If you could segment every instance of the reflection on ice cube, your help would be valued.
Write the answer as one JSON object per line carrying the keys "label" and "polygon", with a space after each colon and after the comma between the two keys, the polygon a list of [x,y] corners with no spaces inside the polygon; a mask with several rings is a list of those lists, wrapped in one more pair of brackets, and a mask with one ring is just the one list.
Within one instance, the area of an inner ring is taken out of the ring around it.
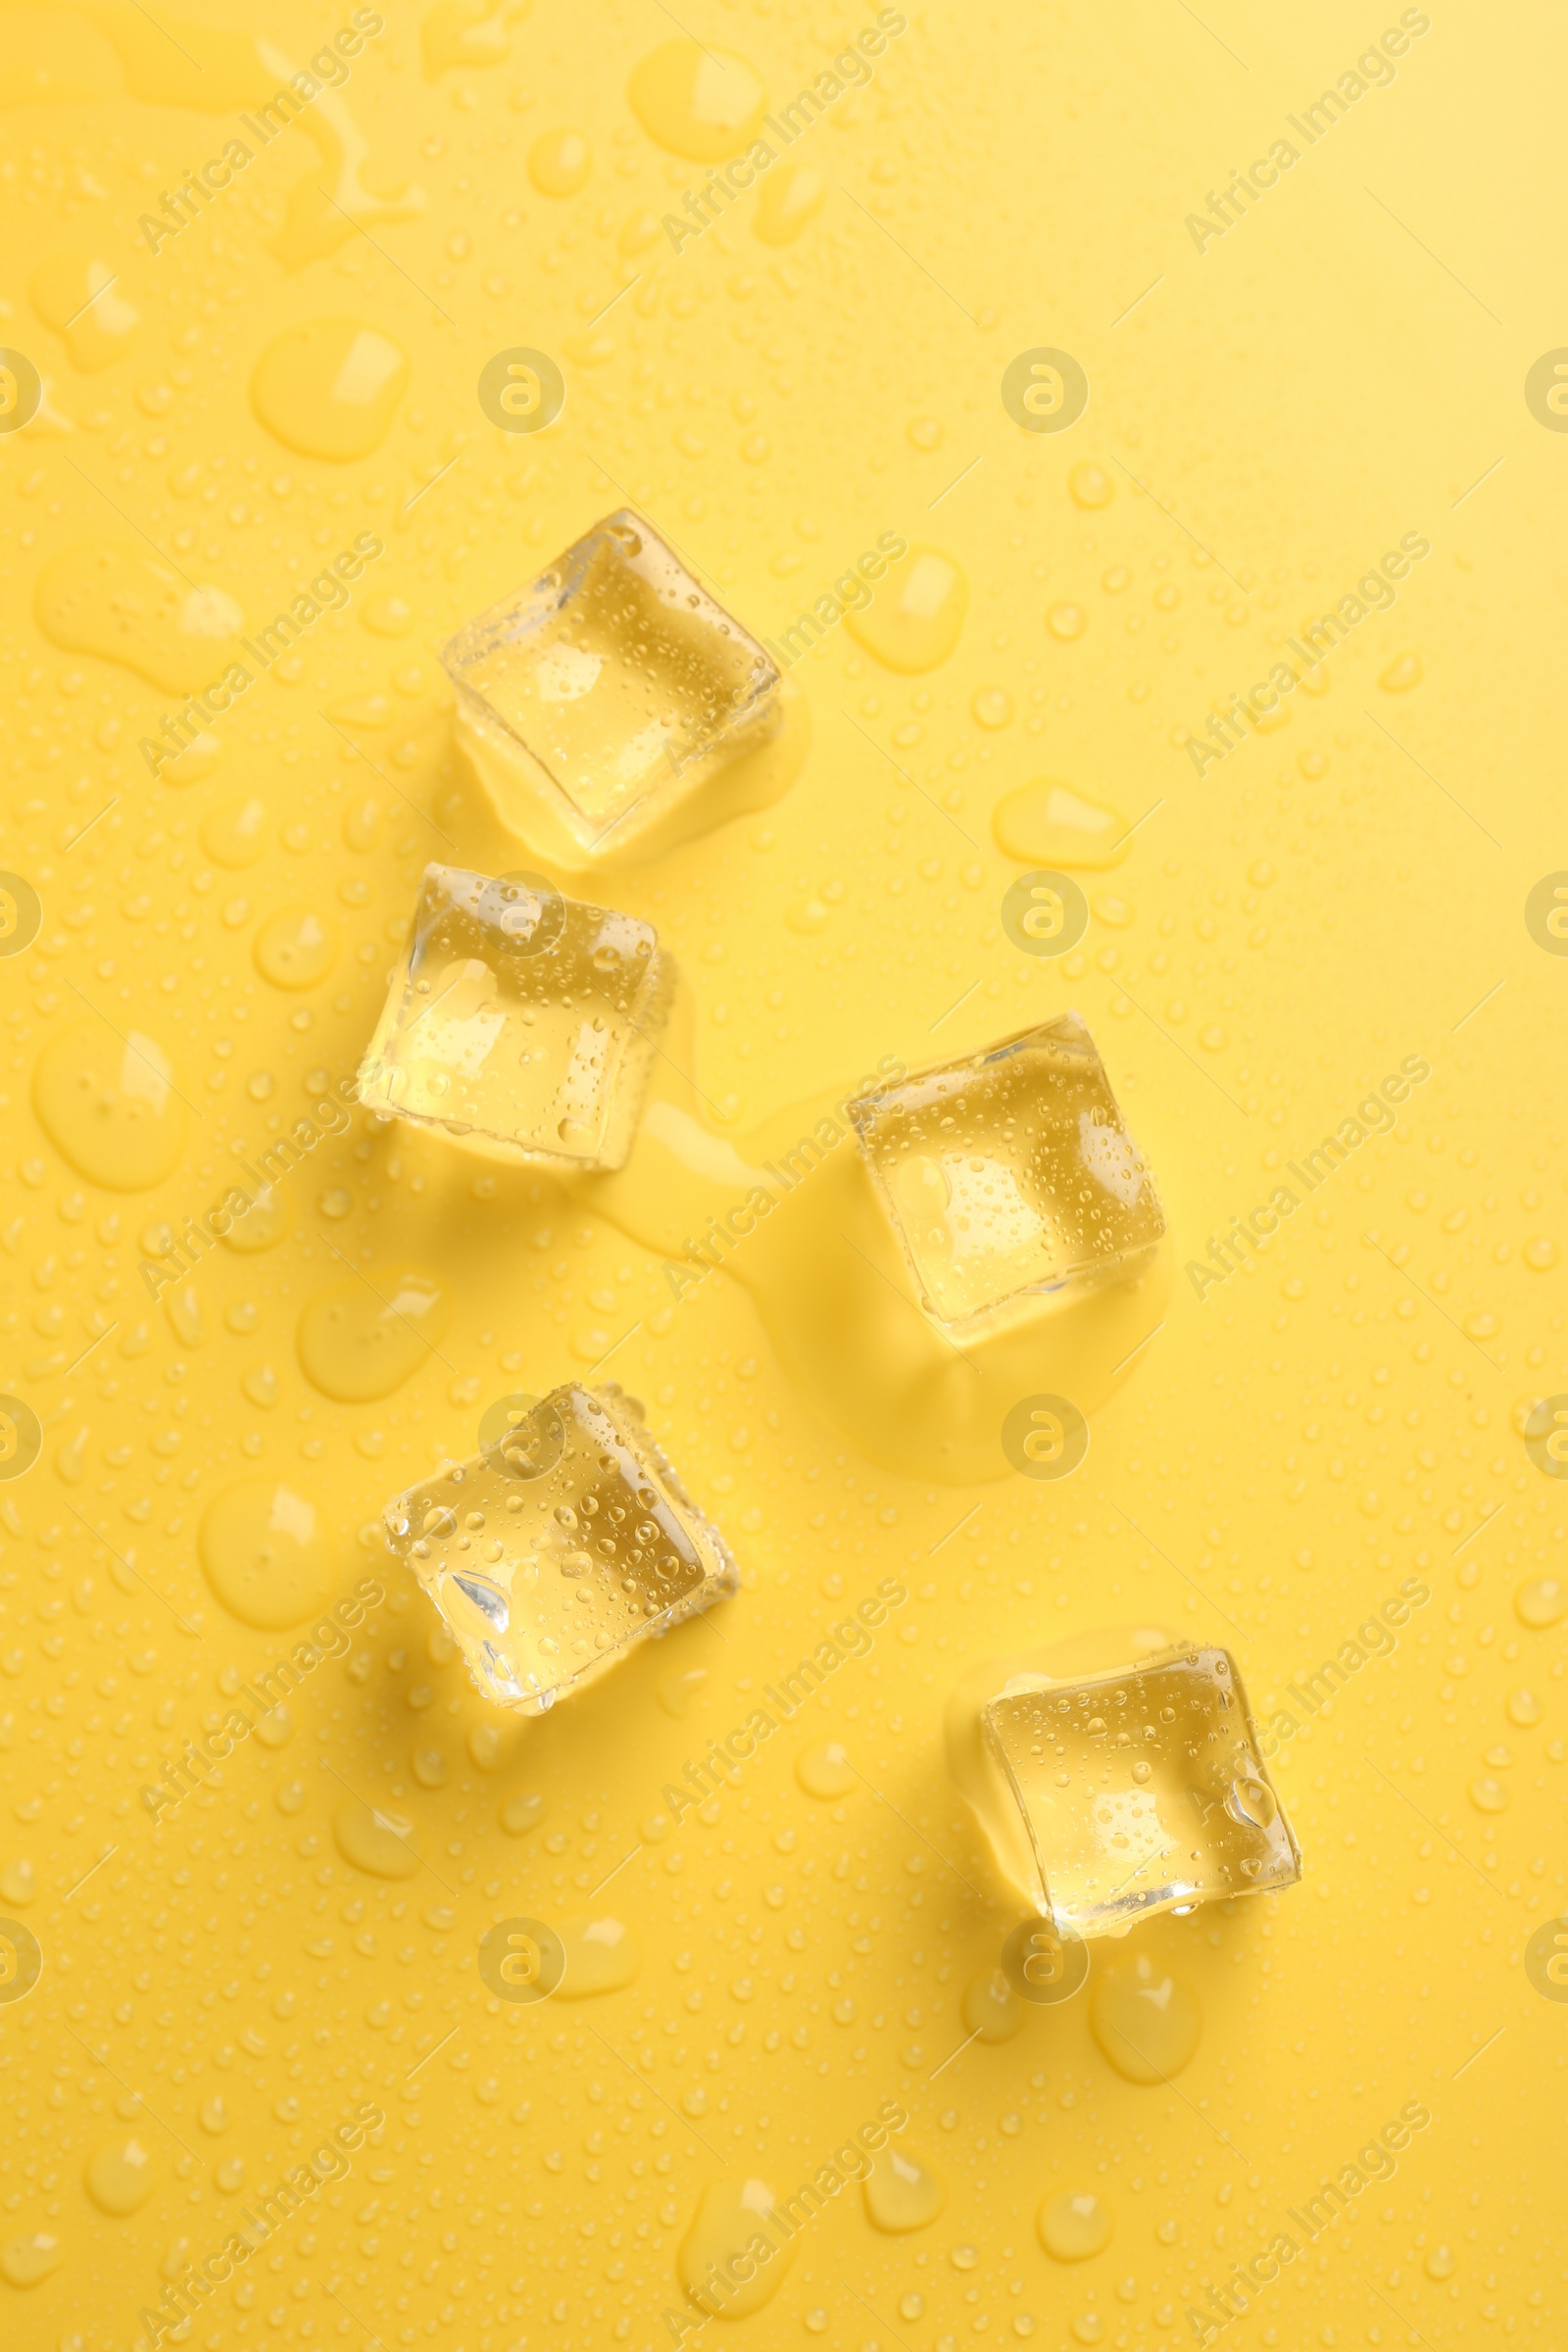
{"label": "reflection on ice cube", "polygon": [[720,606],[673,548],[640,516],[625,509],[591,528],[532,583],[466,625],[441,652],[457,691],[459,738],[488,783],[507,822],[555,862],[579,869],[611,849],[620,852],[683,814],[689,831],[705,829],[704,799],[741,757],[769,743],[782,728],[781,673],[764,648]]}
{"label": "reflection on ice cube", "polygon": [[[1013,1676],[980,1706],[980,1726],[1004,1803],[1015,1804],[1027,1836],[1034,1898],[1041,1912],[1081,1937],[1119,1931],[1135,1918],[1291,1884],[1300,1876],[1300,1855],[1268,1776],[1235,1660],[1223,1649],[1177,1642],[1111,1671],[1060,1676],[1035,1671]],[[1005,1823],[992,1836],[1000,1853],[1015,1849]]]}
{"label": "reflection on ice cube", "polygon": [[1136,1269],[1165,1230],[1152,1179],[1125,1126],[1093,1040],[1077,1014],[1068,1013],[966,1058],[934,1066],[858,1098],[849,1106],[870,1175],[904,1250],[926,1312],[952,1329],[977,1336],[1021,1318],[1044,1297]]}
{"label": "reflection on ice cube", "polygon": [[611,1663],[642,1635],[660,1632],[736,1586],[735,1566],[720,1535],[695,1504],[630,1400],[612,1388],[597,1394],[571,1383],[509,1420],[513,1437],[396,1498],[383,1513],[389,1540],[417,1577],[458,1642],[481,1690],[499,1703],[539,1712]]}
{"label": "reflection on ice cube", "polygon": [[1129,1209],[1136,1207],[1150,1179],[1135,1145],[1125,1131],[1104,1123],[1087,1108],[1079,1113],[1080,1152],[1084,1165],[1100,1184]]}
{"label": "reflection on ice cube", "polygon": [[603,668],[604,657],[584,652],[567,644],[558,644],[544,649],[539,658],[537,671],[537,690],[542,701],[549,703],[564,703],[578,700],[594,687]]}
{"label": "reflection on ice cube", "polygon": [[437,1127],[466,1149],[493,1157],[594,1170],[619,1167],[629,1152],[653,1053],[668,1016],[673,974],[651,925],[634,916],[570,901],[520,880],[436,864],[427,868],[411,937],[361,1072],[361,1099],[368,1107]]}
{"label": "reflection on ice cube", "polygon": [[436,994],[426,1010],[416,1014],[410,1031],[418,1030],[420,1051],[446,1066],[448,1076],[477,1077],[506,1023],[506,1012],[497,1003],[498,983],[492,968],[477,958],[462,958],[447,967],[435,980]]}

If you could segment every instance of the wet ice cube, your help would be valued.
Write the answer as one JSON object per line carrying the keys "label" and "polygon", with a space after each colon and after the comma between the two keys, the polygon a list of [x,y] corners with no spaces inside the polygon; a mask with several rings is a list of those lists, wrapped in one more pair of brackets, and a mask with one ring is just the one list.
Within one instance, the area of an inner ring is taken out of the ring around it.
{"label": "wet ice cube", "polygon": [[457,689],[460,731],[509,820],[544,855],[574,867],[618,851],[698,796],[735,758],[770,740],[782,725],[779,670],[764,649],[720,607],[646,520],[625,509],[594,526],[531,585],[468,622],[443,649],[442,660]]}
{"label": "wet ice cube", "polygon": [[1300,1875],[1300,1853],[1268,1777],[1236,1664],[1223,1648],[1181,1645],[1120,1670],[1064,1682],[1031,1673],[1016,1677],[982,1708],[982,1730],[1023,1815],[1033,1855],[1040,1912],[1082,1937],[1122,1929],[1141,1916],[1293,1884]]}
{"label": "wet ice cube", "polygon": [[1162,1235],[1165,1225],[1152,1178],[1123,1122],[1097,1049],[1079,1016],[1070,1012],[964,1059],[939,1064],[856,1099],[849,1106],[872,1180],[906,1253],[925,1310],[953,1330],[977,1334],[1025,1310],[1034,1298],[1128,1270]]}
{"label": "wet ice cube", "polygon": [[373,1109],[429,1125],[487,1156],[587,1171],[618,1168],[629,1152],[654,1050],[667,1017],[673,972],[652,926],[635,917],[565,899],[538,878],[493,877],[434,863],[426,869],[410,938],[361,1072],[361,1101]]}
{"label": "wet ice cube", "polygon": [[522,1405],[477,1456],[431,1477],[386,1505],[383,1519],[391,1545],[414,1571],[461,1647],[479,1690],[500,1705],[537,1714],[612,1663],[639,1637],[663,1631],[736,1587],[735,1565],[721,1536],[692,1500],[673,1466],[643,1425],[640,1408],[612,1386],[597,1392],[569,1383],[536,1403]]}

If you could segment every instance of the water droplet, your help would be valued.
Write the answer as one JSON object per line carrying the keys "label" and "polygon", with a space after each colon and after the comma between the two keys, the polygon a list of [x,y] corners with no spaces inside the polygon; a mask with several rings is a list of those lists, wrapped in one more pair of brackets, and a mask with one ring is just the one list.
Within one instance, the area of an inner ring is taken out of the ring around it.
{"label": "water droplet", "polygon": [[988,730],[998,730],[1007,725],[1013,716],[1014,707],[1011,695],[1004,689],[998,686],[978,687],[971,698],[970,710],[977,723]]}
{"label": "water droplet", "polygon": [[1040,777],[1005,794],[994,809],[991,828],[1000,849],[1026,864],[1054,868],[1073,866],[1103,869],[1117,863],[1125,856],[1132,834],[1121,811],[1080,793],[1055,777]]}
{"label": "water droplet", "polygon": [[1114,480],[1103,468],[1090,462],[1080,462],[1071,468],[1068,477],[1069,494],[1079,507],[1091,511],[1102,509],[1110,503],[1115,494]]}
{"label": "water droplet", "polygon": [[[374,634],[389,638],[399,638],[409,633],[415,625],[416,614],[407,599],[392,591],[382,590],[368,598],[360,609],[361,624]],[[350,847],[369,847],[368,843],[351,839]]]}
{"label": "water droplet", "polygon": [[1519,1728],[1529,1728],[1540,1722],[1543,1712],[1541,1703],[1535,1694],[1527,1689],[1520,1688],[1511,1692],[1506,1702],[1506,1710],[1509,1720]]}
{"label": "water droplet", "polygon": [[167,692],[189,694],[220,678],[229,662],[239,658],[236,640],[245,616],[233,599],[213,585],[195,585],[141,548],[119,542],[92,542],[70,548],[51,558],[39,571],[34,593],[34,614],[43,633],[62,650],[89,653],[122,664]]}
{"label": "water droplet", "polygon": [[267,805],[260,797],[240,795],[220,804],[203,820],[200,838],[207,855],[225,867],[236,870],[249,866],[267,850]]}
{"label": "water droplet", "polygon": [[689,160],[710,163],[726,162],[759,136],[767,95],[760,78],[745,59],[732,52],[687,38],[665,42],[640,60],[629,77],[627,98],[646,134],[667,149]]}
{"label": "water droplet", "polygon": [[679,2250],[676,2267],[682,2284],[703,2309],[717,2312],[732,2320],[746,2317],[769,2301],[789,2268],[794,2250],[781,2225],[773,2221],[773,2191],[759,2179],[723,2175],[705,2183],[692,2222]]}
{"label": "water droplet", "polygon": [[1526,1580],[1516,1591],[1514,1604],[1516,1613],[1522,1623],[1533,1630],[1545,1630],[1557,1624],[1568,1610],[1568,1589],[1557,1577],[1542,1576]]}
{"label": "water droplet", "polygon": [[36,1871],[30,1860],[21,1858],[7,1862],[0,1870],[0,1896],[16,1908],[24,1908],[35,1899],[37,1892]]}
{"label": "water droplet", "polygon": [[900,2233],[925,2228],[942,2214],[947,2200],[946,2186],[940,2176],[913,2154],[889,2145],[877,2154],[871,2172],[863,2179],[862,2189],[867,2217],[876,2229],[889,2233]]}
{"label": "water droplet", "polygon": [[820,173],[806,164],[789,164],[770,170],[764,176],[752,219],[753,233],[764,244],[778,248],[795,240],[819,210],[825,197],[825,183]]}
{"label": "water droplet", "polygon": [[409,1879],[421,1868],[420,1860],[408,1840],[413,1824],[400,1814],[378,1811],[357,1796],[348,1796],[337,1806],[332,1823],[334,1839],[342,1858],[368,1874],[389,1880]]}
{"label": "water droplet", "polygon": [[1494,1777],[1485,1776],[1471,1780],[1468,1791],[1471,1803],[1479,1810],[1491,1814],[1499,1813],[1506,1809],[1510,1801],[1508,1788]]}
{"label": "water droplet", "polygon": [[1038,2214],[1038,2230],[1042,2244],[1054,2260],[1064,2263],[1082,2261],[1100,2253],[1109,2241],[1113,2230],[1113,2216],[1110,2207],[1096,2194],[1064,2192],[1043,2201]]}
{"label": "water droplet", "polygon": [[1050,632],[1060,641],[1072,641],[1083,635],[1088,625],[1087,615],[1083,608],[1072,602],[1063,602],[1054,606],[1047,612],[1046,624]]}
{"label": "water droplet", "polygon": [[258,969],[264,977],[282,989],[299,990],[315,986],[329,972],[337,953],[337,931],[329,919],[312,908],[279,908],[265,921],[257,933],[253,956]]}
{"label": "water droplet", "polygon": [[314,458],[346,461],[370,454],[384,439],[408,379],[408,362],[402,350],[384,334],[351,319],[326,317],[291,328],[271,341],[258,361],[251,379],[251,402],[260,421],[289,448]]}
{"label": "water droplet", "polygon": [[1118,1962],[1094,1977],[1089,2020],[1096,2039],[1108,2062],[1129,2082],[1150,2084],[1174,2077],[1192,2061],[1201,2036],[1201,2015],[1197,1996],[1184,1982],[1144,1953],[1135,1959]]}
{"label": "water droplet", "polygon": [[56,1033],[41,1050],[33,1072],[32,1104],[50,1140],[79,1173],[93,1182],[118,1191],[144,1190],[164,1180],[178,1162],[185,1138],[185,1103],[174,1088],[172,1061],[157,1041],[132,1028],[122,1040],[106,1022],[76,1022]]}
{"label": "water droplet", "polygon": [[588,140],[576,129],[560,127],[545,132],[533,142],[528,158],[528,173],[535,187],[549,198],[565,198],[578,192],[588,181],[593,164]]}
{"label": "water droplet", "polygon": [[808,1795],[824,1800],[846,1796],[857,1786],[857,1778],[846,1748],[838,1741],[828,1740],[811,1744],[801,1751],[796,1760],[795,1771],[798,1783]]}
{"label": "water droplet", "polygon": [[657,1688],[660,1702],[666,1712],[677,1718],[684,1718],[689,1712],[693,1698],[709,1679],[707,1671],[702,1669],[685,1669],[666,1675]]}
{"label": "water droplet", "polygon": [[514,1791],[505,1798],[500,1811],[501,1826],[508,1835],[518,1837],[537,1827],[544,1814],[545,1800],[541,1794],[529,1791]]}
{"label": "water droplet", "polygon": [[128,347],[139,319],[117,266],[85,249],[67,249],[48,254],[34,271],[29,286],[32,305],[45,323],[64,338],[74,368],[83,373],[97,372]]}
{"label": "water droplet", "polygon": [[872,604],[846,612],[845,621],[852,635],[886,667],[907,674],[918,674],[936,667],[952,653],[961,631],[967,605],[967,578],[955,560],[931,548],[911,547],[877,592]]}
{"label": "water droplet", "polygon": [[254,1254],[274,1246],[287,1232],[290,1220],[285,1197],[277,1187],[270,1185],[249,1197],[249,1205],[242,1215],[231,1197],[229,1204],[234,1212],[232,1225],[220,1238],[226,1248],[241,1254]]}
{"label": "water droplet", "polygon": [[1263,1781],[1250,1777],[1242,1777],[1233,1782],[1226,1799],[1226,1809],[1237,1822],[1260,1829],[1268,1829],[1278,1814],[1278,1803],[1271,1788]]}
{"label": "water droplet", "polygon": [[1446,2244],[1440,2243],[1429,2250],[1425,2258],[1424,2267],[1428,2276],[1435,2280],[1445,2280],[1452,2278],[1457,2267],[1454,2256]]}
{"label": "water droplet", "polygon": [[963,1997],[962,2013],[965,2030],[985,2043],[997,2043],[1008,2039],[1018,2032],[1023,2023],[1024,2012],[1007,1976],[999,1966],[983,1970],[970,1981]]}
{"label": "water droplet", "polygon": [[337,1577],[332,1548],[315,1502],[273,1477],[258,1476],[239,1481],[213,1498],[202,1519],[198,1546],[202,1567],[215,1596],[229,1613],[253,1628],[272,1631],[295,1625],[330,1602]]}
{"label": "water droplet", "polygon": [[622,1988],[633,1981],[641,1965],[641,1951],[634,1934],[622,1921],[607,1914],[568,1915],[555,1923],[564,1952],[566,1965],[556,1997],[567,1999],[586,1997]]}
{"label": "water droplet", "polygon": [[[66,2256],[63,2242],[51,2233],[40,2230],[20,2235],[0,2246],[0,2274],[13,2288],[25,2289],[39,2284],[60,2267]],[[66,2352],[66,2339],[62,2339],[61,2352]]]}
{"label": "water droplet", "polygon": [[1404,652],[1397,656],[1382,672],[1378,681],[1381,688],[1388,693],[1399,693],[1411,689],[1422,680],[1423,668],[1419,656],[1413,652]]}
{"label": "water droplet", "polygon": [[450,1313],[450,1291],[436,1277],[411,1269],[387,1269],[371,1266],[363,1278],[355,1275],[326,1287],[307,1303],[300,1316],[297,1337],[298,1357],[307,1377],[320,1393],[340,1402],[364,1402],[387,1396],[431,1359],[445,1332]]}
{"label": "water droplet", "polygon": [[158,2176],[149,2146],[139,2137],[120,2135],[99,2144],[84,2167],[83,2180],[87,2192],[104,2213],[121,2219],[137,2211],[152,2193]]}

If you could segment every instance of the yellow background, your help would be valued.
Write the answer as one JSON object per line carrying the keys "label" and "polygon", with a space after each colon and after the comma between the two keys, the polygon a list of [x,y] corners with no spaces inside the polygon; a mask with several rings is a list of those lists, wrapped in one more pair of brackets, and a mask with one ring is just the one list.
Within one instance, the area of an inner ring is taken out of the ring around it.
{"label": "yellow background", "polygon": [[[42,2233],[64,2260],[32,2287],[0,2283],[0,2340],[124,2352],[182,2254],[201,2259],[247,2201],[365,2097],[388,2111],[379,2138],[194,2324],[210,2346],[378,2342],[475,2352],[669,2341],[677,2249],[705,2182],[755,2173],[781,2194],[888,2097],[947,2209],[926,2230],[876,2233],[849,2189],[801,2243],[761,2313],[706,2340],[927,2346],[1192,2341],[1185,2310],[1409,2100],[1434,2124],[1236,2328],[1305,2344],[1561,2340],[1565,2278],[1558,2142],[1566,2014],[1533,1989],[1524,1939],[1563,1905],[1561,1629],[1530,1629],[1513,1596],[1558,1572],[1565,1519],[1517,1423],[1532,1398],[1567,1387],[1562,1335],[1561,993],[1568,975],[1525,931],[1530,889],[1563,862],[1554,688],[1568,446],[1522,396],[1540,354],[1564,343],[1553,11],[1438,7],[1390,86],[1369,91],[1252,213],[1200,255],[1184,222],[1398,13],[1183,6],[915,8],[866,89],[809,133],[821,209],[792,243],[758,241],[744,204],[678,256],[638,227],[705,170],[661,150],[634,120],[626,79],[669,12],[624,4],[391,8],[341,103],[368,144],[364,184],[426,197],[290,269],[273,250],[292,188],[345,185],[329,143],[291,129],[155,258],[136,224],[185,169],[221,151],[255,44],[302,59],[348,15],[214,8],[153,25],[128,6],[0,11],[7,74],[3,338],[47,378],[48,409],[1,457],[6,794],[1,858],[44,903],[37,942],[1,965],[5,1385],[44,1425],[37,1466],[3,1492],[0,1907],[37,1936],[45,1975],[0,2011],[0,2183],[8,2244]],[[888,528],[963,567],[969,612],[936,669],[901,676],[843,630],[796,670],[813,708],[810,764],[785,800],[604,886],[650,918],[693,985],[697,1080],[740,1133],[894,1054],[958,1054],[1073,1004],[1092,1028],[1160,1186],[1181,1263],[1409,1054],[1433,1067],[1396,1135],[1367,1143],[1250,1272],[1199,1299],[1178,1274],[1163,1327],[1095,1416],[1089,1460],[1070,1482],[962,1488],[876,1467],[783,1374],[750,1296],[722,1279],[672,1310],[659,1259],[545,1182],[476,1186],[438,1140],[357,1121],[290,1180],[290,1231],[259,1255],[215,1250],[173,1297],[147,1298],[142,1232],[216,1198],[236,1137],[252,1151],[358,1063],[427,855],[488,869],[522,862],[452,758],[436,654],[452,632],[627,497],[690,549],[748,625],[773,636]],[[940,1722],[967,1667],[1110,1620],[1229,1639],[1256,1702],[1332,1653],[1405,1576],[1434,1598],[1276,1765],[1304,1883],[1268,1900],[1164,1921],[1136,1938],[1197,1992],[1200,2045],[1170,2087],[1136,2086],[1105,2062],[1080,1998],[933,2079],[962,2038],[964,1991],[1013,1917],[947,1774]],[[376,1547],[381,1504],[447,1452],[466,1452],[483,1403],[583,1372],[634,1324],[612,1366],[721,1524],[744,1591],[550,1720],[481,1734],[486,1717],[422,1599]],[[216,763],[155,781],[136,753],[176,697],[123,663],[61,648],[34,617],[38,574],[63,550],[108,540],[172,559],[264,623],[320,562],[371,529],[387,553],[221,726]],[[386,1607],[307,1683],[277,1744],[249,1741],[156,1828],[138,1791],[284,1643],[219,1604],[198,1564],[196,1531],[238,1478],[275,1474],[313,1497],[332,1535],[329,1591],[381,1573]],[[193,1105],[179,1164],[136,1192],[91,1183],[47,1140],[29,1102],[39,1051],[76,1021],[149,1035]],[[1143,822],[1121,864],[1085,876],[1094,921],[1060,960],[1021,956],[1002,932],[1004,792],[1052,774]],[[289,328],[349,318],[392,338],[410,376],[378,447],[354,461],[292,452],[248,396],[261,354]],[[451,1295],[430,1355],[384,1400],[336,1404],[300,1369],[300,1308],[354,1262],[423,1268]],[[883,1575],[912,1599],[710,1814],[645,1832],[660,1788]],[[1182,746],[1406,531],[1431,539],[1391,611],[1330,662],[1330,688],[1198,778]],[[635,1982],[584,2004],[503,2009],[475,1973],[479,1936],[600,1900],[635,1931]],[[790,97],[874,12],[694,0],[682,21]],[[567,409],[548,434],[504,436],[478,409],[485,362],[513,344],[559,355]],[[89,255],[137,318],[79,367],[35,289],[63,254]],[[1088,413],[1061,436],[1026,436],[1002,406],[1003,371],[1037,346],[1073,353],[1092,387]],[[356,1871],[333,1832],[346,1782],[413,1822],[425,1867],[401,1883]],[[280,907],[329,915],[331,969],[307,989],[268,980],[259,927]],[[1093,2193],[1114,2218],[1109,2246],[1067,2268],[1042,2248],[1043,2198]],[[103,2145],[135,2138],[152,2172],[138,2210],[108,2216],[83,2185]],[[265,803],[265,849],[243,871],[215,860],[203,825],[222,803]],[[793,1753],[842,1738],[860,1772],[831,1804],[801,1789]],[[539,192],[533,142],[563,126],[586,136],[580,192]],[[1077,505],[1073,466],[1099,466],[1108,506]],[[982,725],[972,699],[1004,689],[1011,715]]]}

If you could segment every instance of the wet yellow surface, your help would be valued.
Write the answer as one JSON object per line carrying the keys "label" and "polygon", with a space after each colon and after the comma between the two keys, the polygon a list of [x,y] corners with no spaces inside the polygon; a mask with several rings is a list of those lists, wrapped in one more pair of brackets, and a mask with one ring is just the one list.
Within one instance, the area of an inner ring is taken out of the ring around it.
{"label": "wet yellow surface", "polygon": [[[1568,2269],[1558,2156],[1568,2025],[1563,993],[1568,879],[1553,734],[1568,394],[1550,102],[1564,60],[1552,12],[1298,12],[708,8],[447,0],[403,9],[34,0],[0,10],[3,206],[0,1095],[0,2344],[24,2352],[337,2345],[462,2352],[1171,2344],[1562,2346]],[[549,839],[460,745],[442,647],[627,508],[784,673],[783,732],[633,846]],[[740,1563],[739,1590],[533,1719],[484,1700],[379,1515],[564,1382],[618,1382]],[[1015,1964],[1032,1865],[1022,1825],[988,1836],[971,1699],[1044,1652],[1111,1675],[1173,1639],[1232,1657],[1257,1720],[1257,1756],[1302,1852],[1299,1884],[1170,1914]],[[681,975],[625,1166],[565,1177],[359,1107],[355,1083],[430,862],[540,884],[651,924]],[[1089,1029],[1168,1229],[1151,1262],[973,1345],[924,1316],[846,1105],[1075,1009]]]}

